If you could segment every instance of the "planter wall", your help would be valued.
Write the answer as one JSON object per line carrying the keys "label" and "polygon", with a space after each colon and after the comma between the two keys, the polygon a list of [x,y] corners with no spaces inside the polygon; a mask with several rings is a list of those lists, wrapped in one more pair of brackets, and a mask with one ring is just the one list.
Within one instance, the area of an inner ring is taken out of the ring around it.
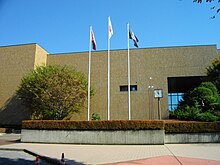
{"label": "planter wall", "polygon": [[21,141],[24,142],[29,142],[34,143],[32,142],[49,143],[62,143],[83,144],[164,144],[164,130],[137,130],[115,131],[90,131],[68,130],[40,130],[22,129],[21,136]]}
{"label": "planter wall", "polygon": [[186,133],[182,134],[178,133],[180,134],[165,134],[165,143],[169,144],[170,142],[170,144],[175,143],[173,144],[184,143],[219,143],[220,141],[220,133]]}
{"label": "planter wall", "polygon": [[74,144],[169,144],[200,143],[220,143],[220,133],[194,133],[172,134],[165,134],[163,130],[139,130],[131,131],[133,130],[119,131],[93,131],[65,130],[38,130],[22,129],[21,136],[21,142],[40,143],[51,143]]}

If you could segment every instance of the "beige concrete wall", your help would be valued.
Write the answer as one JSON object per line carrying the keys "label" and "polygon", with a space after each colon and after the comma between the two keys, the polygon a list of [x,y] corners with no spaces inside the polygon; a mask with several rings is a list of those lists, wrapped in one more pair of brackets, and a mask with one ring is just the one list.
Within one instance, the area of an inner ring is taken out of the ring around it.
{"label": "beige concrete wall", "polygon": [[36,68],[38,66],[46,65],[47,61],[47,58],[48,52],[38,45],[36,45],[35,59],[34,68]]}
{"label": "beige concrete wall", "polygon": [[38,130],[22,129],[21,134],[22,134],[21,138],[21,142],[36,143],[49,143],[70,144],[100,144],[98,145],[109,144],[115,145],[136,144],[152,144],[163,145],[164,143],[164,138],[165,134],[164,130],[119,130],[121,131],[116,130],[112,131],[104,130],[96,131],[92,130],[88,131],[84,130]]}
{"label": "beige concrete wall", "polygon": [[[154,86],[154,88],[161,88],[164,92],[164,98],[161,99],[162,118],[168,118],[168,90],[167,77],[190,76],[200,76],[205,75],[206,71],[205,68],[211,64],[211,60],[217,57],[217,50],[215,45],[209,46],[196,46],[180,47],[160,48],[134,49],[130,50],[131,72],[131,85],[138,85],[138,90],[134,92],[131,92],[131,111],[132,119],[137,120],[153,119],[157,118],[157,100],[153,98],[152,91],[149,91],[148,87],[150,84]],[[111,120],[119,120],[128,119],[128,103],[127,92],[120,92],[119,85],[127,85],[127,50],[115,50],[111,52]],[[100,51],[96,52],[92,52],[91,77],[91,84],[95,90],[95,95],[92,99],[91,104],[91,113],[96,112],[101,114],[102,119],[107,119],[107,51]],[[88,70],[88,52],[83,52],[81,53],[58,54],[48,55],[48,59],[47,64],[53,64],[70,65],[87,74]],[[74,116],[74,119],[86,119],[86,108],[80,116]],[[149,114],[149,103],[153,103],[152,110]],[[152,77],[151,82],[148,77]]]}
{"label": "beige concrete wall", "polygon": [[43,62],[46,63],[46,52],[41,49],[37,44],[25,44],[27,45],[22,45],[8,46],[0,47],[0,78],[1,76],[0,83],[0,124],[9,124],[15,125],[21,122],[22,119],[27,117],[27,113],[25,112],[24,108],[16,97],[15,94],[19,84],[21,83],[21,78],[27,73],[34,69],[35,65],[38,65]]}
{"label": "beige concrete wall", "polygon": [[158,144],[162,145],[165,144],[176,144],[199,143],[220,143],[220,132],[212,133],[191,133],[165,134],[165,130],[123,130],[119,131],[115,130],[113,131],[103,130],[99,131],[89,130],[90,131],[82,130],[40,130],[22,129],[21,134],[22,134],[21,138],[21,142],[36,143],[46,143],[79,144],[111,144],[116,145],[116,144],[120,145],[129,144]]}
{"label": "beige concrete wall", "polygon": [[0,104],[1,106],[14,94],[21,79],[23,75],[33,68],[35,60],[35,51],[36,45],[34,44],[30,44],[32,45],[24,45],[0,47],[0,59],[1,63],[0,68],[0,75],[1,79],[0,88],[1,92],[0,99]]}

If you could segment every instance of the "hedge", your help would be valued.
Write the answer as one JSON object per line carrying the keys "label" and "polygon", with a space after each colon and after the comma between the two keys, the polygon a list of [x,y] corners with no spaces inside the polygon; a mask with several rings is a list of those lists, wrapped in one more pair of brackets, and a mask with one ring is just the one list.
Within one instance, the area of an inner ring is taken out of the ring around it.
{"label": "hedge", "polygon": [[54,130],[81,130],[163,130],[164,128],[164,122],[162,121],[136,121],[138,120],[132,121],[121,120],[113,121],[70,121],[44,120],[28,120],[22,122],[22,129],[35,129]]}
{"label": "hedge", "polygon": [[73,121],[53,120],[27,120],[22,122],[22,129],[31,129],[52,130],[165,130],[165,133],[203,133],[220,132],[220,122],[206,122],[184,121],[147,121],[133,120],[127,121],[129,120],[96,121]]}
{"label": "hedge", "polygon": [[220,132],[220,122],[205,122],[187,121],[166,121],[165,124],[165,133],[205,133]]}

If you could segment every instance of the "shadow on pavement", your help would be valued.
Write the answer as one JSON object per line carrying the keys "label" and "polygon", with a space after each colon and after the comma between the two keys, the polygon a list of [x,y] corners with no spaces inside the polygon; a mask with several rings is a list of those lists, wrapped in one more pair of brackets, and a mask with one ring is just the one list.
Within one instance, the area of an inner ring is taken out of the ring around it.
{"label": "shadow on pavement", "polygon": [[73,160],[67,160],[64,162],[68,165],[86,165],[84,163],[76,162]]}
{"label": "shadow on pavement", "polygon": [[[51,165],[60,165],[61,164],[60,160],[50,158],[46,157],[42,158],[42,156],[41,159],[43,159],[43,160]],[[86,165],[86,164],[79,162],[77,162],[73,160],[65,160],[65,165]]]}
{"label": "shadow on pavement", "polygon": [[34,161],[32,160],[18,159],[20,158],[16,159],[2,158],[0,158],[0,164],[5,165],[33,165],[34,163]]}
{"label": "shadow on pavement", "polygon": [[16,143],[20,143],[20,139],[16,140],[1,140],[0,138],[0,145],[6,145]]}
{"label": "shadow on pavement", "polygon": [[[36,156],[34,157],[39,156],[40,160],[48,163],[52,165],[59,165],[61,164],[59,159],[52,158],[45,156],[39,155],[31,151],[24,149],[24,152],[30,154],[28,155]],[[86,164],[79,162],[74,161],[76,160],[71,160],[65,159],[65,165],[84,165]]]}

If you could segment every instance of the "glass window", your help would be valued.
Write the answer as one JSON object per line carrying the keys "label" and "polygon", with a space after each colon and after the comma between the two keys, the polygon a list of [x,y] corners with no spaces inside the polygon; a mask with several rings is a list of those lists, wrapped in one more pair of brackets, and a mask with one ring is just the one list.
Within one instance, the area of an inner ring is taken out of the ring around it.
{"label": "glass window", "polygon": [[131,85],[130,87],[130,91],[137,91],[137,85]]}
{"label": "glass window", "polygon": [[124,85],[126,86],[120,86],[120,91],[128,91],[128,86]]}
{"label": "glass window", "polygon": [[176,109],[178,105],[178,102],[181,101],[184,94],[185,93],[168,93],[168,107],[170,111],[171,111]]}
{"label": "glass window", "polygon": [[172,95],[171,100],[172,98],[172,104],[174,105],[178,104],[178,95]]}
{"label": "glass window", "polygon": [[[120,85],[120,90],[121,92],[125,92],[128,91],[128,85],[122,85],[121,87]],[[137,91],[137,85],[130,85],[130,91]]]}

